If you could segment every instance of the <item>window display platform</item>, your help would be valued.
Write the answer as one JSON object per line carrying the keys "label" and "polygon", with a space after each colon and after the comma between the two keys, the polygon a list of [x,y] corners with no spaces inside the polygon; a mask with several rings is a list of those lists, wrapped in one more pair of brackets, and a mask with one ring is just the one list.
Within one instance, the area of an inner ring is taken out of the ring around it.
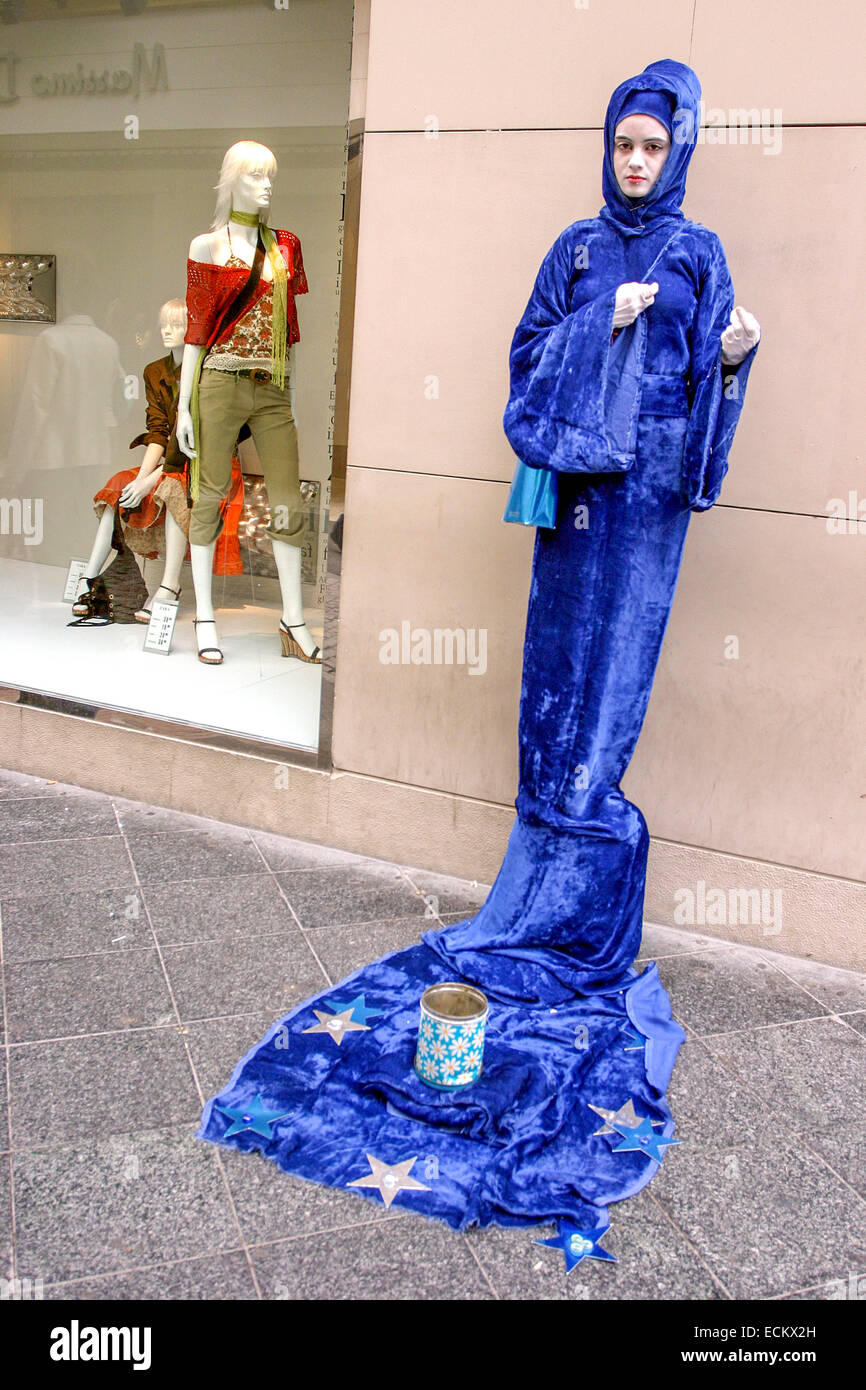
{"label": "window display platform", "polygon": [[[312,751],[318,747],[322,667],[280,656],[278,591],[276,581],[254,580],[256,598],[242,597],[251,590],[249,575],[230,581],[215,578],[218,632],[225,657],[222,666],[206,666],[197,659],[193,628],[194,598],[188,565],[184,567],[180,608],[170,656],[144,653],[142,647],[147,629],[143,624],[71,627],[71,604],[61,601],[67,572],[63,568],[0,558],[0,683],[121,710],[127,710]],[[304,610],[308,628],[319,645],[323,645],[321,611],[310,608]]]}

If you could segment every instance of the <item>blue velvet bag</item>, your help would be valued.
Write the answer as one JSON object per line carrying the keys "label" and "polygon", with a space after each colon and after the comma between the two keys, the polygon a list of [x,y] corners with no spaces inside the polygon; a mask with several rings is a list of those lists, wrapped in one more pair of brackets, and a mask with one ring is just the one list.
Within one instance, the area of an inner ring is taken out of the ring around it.
{"label": "blue velvet bag", "polygon": [[555,529],[558,491],[556,474],[550,470],[529,465],[518,460],[515,470],[503,518],[504,522],[512,522],[524,525]]}

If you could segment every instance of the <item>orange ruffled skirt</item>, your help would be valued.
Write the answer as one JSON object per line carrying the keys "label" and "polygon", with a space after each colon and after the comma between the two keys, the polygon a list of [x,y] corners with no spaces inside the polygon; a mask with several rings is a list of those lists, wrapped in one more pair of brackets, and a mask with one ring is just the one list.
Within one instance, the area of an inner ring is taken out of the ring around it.
{"label": "orange ruffled skirt", "polygon": [[[146,559],[156,559],[165,553],[165,515],[168,510],[184,534],[188,536],[191,512],[186,499],[185,475],[181,473],[166,473],[155,488],[142,500],[141,509],[120,520],[123,539],[132,551]],[[232,460],[232,475],[229,495],[222,505],[223,528],[217,540],[214,555],[213,572],[222,575],[235,575],[244,572],[238,537],[238,526],[243,508],[244,496],[243,477],[237,457]],[[118,471],[94,496],[94,508],[99,517],[108,505],[117,513],[119,498],[126,485],[137,477],[138,469]]]}

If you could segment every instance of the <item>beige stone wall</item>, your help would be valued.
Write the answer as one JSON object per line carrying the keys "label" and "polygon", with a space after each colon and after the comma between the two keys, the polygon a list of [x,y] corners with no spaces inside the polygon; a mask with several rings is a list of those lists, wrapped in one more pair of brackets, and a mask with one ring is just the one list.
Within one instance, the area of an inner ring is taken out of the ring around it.
{"label": "beige stone wall", "polygon": [[[452,796],[456,826],[462,798],[489,805],[496,843],[505,847],[502,810],[516,795],[517,707],[532,535],[500,522],[514,459],[501,428],[510,341],[543,255],[563,227],[600,207],[601,126],[609,92],[628,74],[660,56],[690,62],[701,77],[707,111],[767,110],[768,127],[701,143],[692,162],[686,213],[721,234],[740,301],[757,313],[765,331],[722,500],[710,513],[692,519],[680,581],[647,721],[623,789],[640,805],[654,834],[646,915],[670,923],[688,915],[688,894],[720,890],[702,930],[861,966],[866,900],[866,787],[862,746],[866,645],[859,613],[866,563],[866,523],[857,531],[857,487],[866,507],[861,441],[864,286],[859,245],[864,214],[862,85],[856,79],[863,39],[862,6],[852,0],[822,8],[773,0],[664,0],[649,26],[641,0],[544,0],[528,7],[523,0],[371,0],[334,750],[337,769]],[[381,633],[418,630],[487,634],[483,663],[383,664]],[[731,890],[757,891],[781,908],[772,920],[730,921]],[[854,529],[835,535],[827,525],[830,498],[842,498]],[[473,858],[465,842],[442,851],[455,867]]]}

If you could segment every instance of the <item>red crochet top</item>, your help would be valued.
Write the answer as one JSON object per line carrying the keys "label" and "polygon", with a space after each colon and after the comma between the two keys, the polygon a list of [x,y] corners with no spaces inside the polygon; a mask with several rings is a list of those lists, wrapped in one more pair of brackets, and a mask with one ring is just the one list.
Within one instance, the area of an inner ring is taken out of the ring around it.
{"label": "red crochet top", "polygon": [[[224,310],[241,290],[249,275],[249,269],[187,260],[187,294],[188,326],[184,342],[211,348],[216,343],[216,327]],[[300,340],[295,299],[296,295],[309,292],[303,265],[300,240],[293,232],[279,229],[275,233],[280,251],[286,262],[288,274],[287,293],[287,347]],[[272,282],[261,279],[246,309],[254,306]],[[242,315],[240,314],[224,329],[223,340],[227,339]]]}

